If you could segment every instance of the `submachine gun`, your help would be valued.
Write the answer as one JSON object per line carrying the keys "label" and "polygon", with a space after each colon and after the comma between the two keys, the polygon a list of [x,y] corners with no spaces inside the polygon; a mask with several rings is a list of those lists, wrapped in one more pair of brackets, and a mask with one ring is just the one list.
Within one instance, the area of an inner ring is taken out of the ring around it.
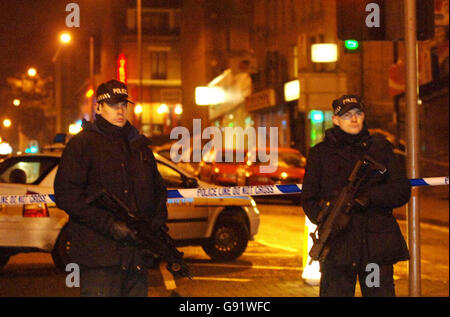
{"label": "submachine gun", "polygon": [[366,154],[355,165],[348,179],[347,185],[342,189],[337,197],[332,201],[321,201],[320,205],[321,209],[317,218],[317,226],[315,231],[309,235],[313,238],[313,245],[309,253],[311,258],[310,265],[314,260],[322,262],[325,260],[330,250],[327,244],[336,234],[342,231],[348,224],[350,220],[350,211],[356,204],[355,199],[361,185],[371,171],[375,170],[382,174],[386,173],[386,167],[380,163],[376,162],[373,158]]}
{"label": "submachine gun", "polygon": [[178,276],[192,278],[188,265],[184,262],[183,257],[184,253],[177,250],[173,240],[168,233],[167,227],[161,227],[155,230],[152,226],[149,220],[133,214],[128,206],[119,198],[105,189],[101,189],[86,199],[87,204],[93,204],[101,208],[111,211],[127,224],[128,227],[134,232],[136,239],[134,242],[141,251],[145,254],[155,256],[167,262],[167,269],[171,272],[174,277]]}

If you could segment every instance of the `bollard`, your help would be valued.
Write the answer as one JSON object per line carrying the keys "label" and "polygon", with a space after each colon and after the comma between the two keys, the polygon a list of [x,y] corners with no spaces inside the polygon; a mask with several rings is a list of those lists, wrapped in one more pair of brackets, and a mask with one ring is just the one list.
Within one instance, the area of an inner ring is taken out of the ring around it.
{"label": "bollard", "polygon": [[310,234],[314,232],[316,227],[305,215],[305,223],[303,245],[303,266],[302,279],[308,284],[314,286],[318,286],[320,283],[321,274],[320,271],[320,266],[318,261],[314,261],[309,265],[311,259],[309,255],[309,251],[313,245],[313,241]]}

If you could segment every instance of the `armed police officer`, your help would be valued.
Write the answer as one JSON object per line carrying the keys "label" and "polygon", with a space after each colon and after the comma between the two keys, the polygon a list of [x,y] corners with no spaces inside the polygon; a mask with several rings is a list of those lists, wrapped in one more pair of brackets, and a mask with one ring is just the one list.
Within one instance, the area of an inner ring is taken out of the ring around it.
{"label": "armed police officer", "polygon": [[157,169],[156,162],[152,152],[148,147],[150,140],[139,134],[137,129],[127,121],[128,91],[126,85],[116,80],[100,84],[96,92],[97,103],[95,110],[96,114],[94,123],[84,121],[82,131],[71,139],[65,148],[54,183],[56,204],[70,216],[66,230],[67,242],[66,248],[69,259],[80,266],[80,296],[147,296],[148,283],[144,257],[132,242],[136,237],[132,231],[110,211],[88,203],[88,198],[100,188],[104,189],[118,197],[129,206],[133,213],[151,220],[152,226],[158,227],[164,226],[167,219],[167,210],[166,206],[167,190]]}
{"label": "armed police officer", "polygon": [[[367,155],[386,167],[386,171],[382,174],[375,171],[367,176],[355,196],[354,206],[350,211],[350,221],[327,242],[329,252],[325,259],[320,262],[321,273],[320,296],[354,296],[356,281],[358,277],[363,296],[395,296],[395,289],[393,277],[393,266],[396,262],[409,259],[409,252],[396,220],[392,213],[394,208],[402,206],[409,200],[411,189],[403,167],[393,152],[393,147],[384,137],[370,135],[365,120],[365,107],[358,95],[345,95],[333,101],[333,120],[334,127],[326,131],[324,141],[311,148],[308,158],[302,190],[302,200],[305,213],[312,222],[317,224],[318,216],[325,202],[332,202],[339,192],[347,183],[348,178],[357,162]],[[379,274],[375,279],[368,275]]]}

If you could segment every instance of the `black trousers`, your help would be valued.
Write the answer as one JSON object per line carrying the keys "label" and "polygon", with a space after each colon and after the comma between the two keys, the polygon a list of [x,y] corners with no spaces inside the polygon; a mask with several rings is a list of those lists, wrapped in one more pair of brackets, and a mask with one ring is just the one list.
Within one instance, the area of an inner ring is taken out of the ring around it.
{"label": "black trousers", "polygon": [[393,265],[378,265],[370,264],[369,266],[363,265],[359,265],[337,266],[329,264],[321,264],[320,297],[353,297],[355,293],[356,279],[358,277],[362,295],[365,297],[395,297],[395,288],[393,276]]}
{"label": "black trousers", "polygon": [[80,295],[83,297],[147,297],[148,291],[148,271],[144,268],[138,270],[123,270],[119,267],[110,267],[106,268],[81,268],[80,273]]}

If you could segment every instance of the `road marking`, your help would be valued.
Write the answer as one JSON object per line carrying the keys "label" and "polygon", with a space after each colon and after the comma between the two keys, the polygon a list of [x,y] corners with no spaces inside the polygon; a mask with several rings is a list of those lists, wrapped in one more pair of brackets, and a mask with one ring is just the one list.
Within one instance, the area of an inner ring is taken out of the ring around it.
{"label": "road marking", "polygon": [[252,281],[251,279],[235,278],[229,278],[211,277],[193,277],[193,280],[208,281],[216,281],[235,282],[248,282]]}
{"label": "road marking", "polygon": [[215,267],[232,268],[256,269],[267,270],[277,270],[298,271],[303,271],[303,268],[299,267],[274,266],[270,266],[252,265],[251,266],[247,265],[230,264],[210,263],[190,263],[190,265],[197,266],[211,266]]}
{"label": "road marking", "polygon": [[297,253],[301,252],[299,250],[299,249],[288,247],[282,246],[275,244],[269,243],[264,240],[258,240],[260,239],[254,241],[256,242],[266,246],[283,250],[290,252]]}
{"label": "road marking", "polygon": [[176,288],[176,284],[172,275],[168,270],[166,267],[167,263],[165,262],[161,262],[159,267],[163,280],[166,290],[175,290]]}

